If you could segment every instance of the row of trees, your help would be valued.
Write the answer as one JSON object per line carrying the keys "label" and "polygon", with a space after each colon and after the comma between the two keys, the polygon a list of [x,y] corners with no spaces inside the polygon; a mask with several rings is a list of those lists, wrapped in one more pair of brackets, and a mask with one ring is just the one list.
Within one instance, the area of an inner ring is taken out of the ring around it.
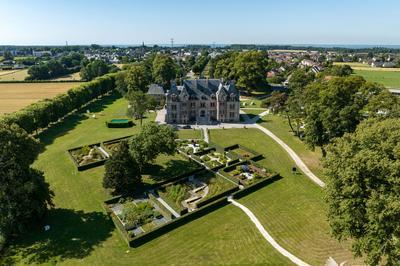
{"label": "row of trees", "polygon": [[94,99],[114,89],[115,87],[115,74],[109,74],[102,77],[100,77],[92,81],[71,89],[64,94],[61,94],[51,99],[46,99],[30,105],[20,110],[8,115],[4,115],[0,120],[0,122],[5,123],[9,125],[16,124],[27,132],[32,133],[41,128],[46,128],[51,123],[57,121],[74,110],[79,108]]}
{"label": "row of trees", "polygon": [[268,85],[266,77],[266,74],[269,68],[269,65],[267,53],[262,51],[248,51],[244,52],[231,52],[225,53],[210,60],[208,69],[209,69],[208,76],[215,78],[222,78],[236,81],[236,86],[241,89],[248,91],[258,91],[267,89]]}
{"label": "row of trees", "polygon": [[106,163],[105,166],[105,173],[103,181],[103,185],[105,188],[112,189],[114,194],[124,194],[133,193],[143,188],[141,177],[146,165],[154,161],[159,154],[174,154],[176,150],[176,143],[177,133],[172,127],[164,125],[158,125],[153,122],[151,122],[144,125],[140,133],[131,138],[129,141],[125,141],[121,143],[116,151]]}
{"label": "row of trees", "polygon": [[54,78],[79,71],[82,65],[84,65],[86,60],[83,54],[74,52],[68,55],[63,56],[58,59],[52,59],[48,61],[33,66],[29,68],[27,80],[44,80]]}

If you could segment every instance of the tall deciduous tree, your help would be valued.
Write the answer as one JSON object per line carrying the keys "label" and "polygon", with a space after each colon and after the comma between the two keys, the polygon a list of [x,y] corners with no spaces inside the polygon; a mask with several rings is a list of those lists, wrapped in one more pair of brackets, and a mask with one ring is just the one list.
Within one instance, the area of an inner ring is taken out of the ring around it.
{"label": "tall deciduous tree", "polygon": [[305,140],[311,147],[320,146],[324,156],[325,154],[324,145],[328,144],[333,138],[340,137],[347,132],[352,132],[363,118],[363,115],[361,111],[368,102],[368,99],[379,91],[379,85],[378,87],[373,84],[367,83],[362,77],[354,76],[348,77],[337,77],[327,82],[323,81],[313,83],[306,87],[305,94],[305,110],[306,114],[305,125]]}
{"label": "tall deciduous tree", "polygon": [[105,174],[103,180],[103,187],[113,189],[113,194],[122,194],[132,192],[141,188],[141,177],[138,165],[131,157],[129,151],[129,144],[124,140],[106,163],[105,166]]}
{"label": "tall deciduous tree", "polygon": [[176,147],[176,143],[177,135],[175,131],[172,127],[164,125],[158,125],[153,122],[151,122],[144,125],[140,133],[136,135],[131,139],[130,144],[130,153],[134,161],[136,161],[141,171],[143,170],[145,165],[151,162],[160,154],[171,154],[175,153]]}
{"label": "tall deciduous tree", "polygon": [[140,64],[136,63],[129,67],[126,73],[125,79],[127,90],[141,91],[146,92],[149,84],[150,84],[151,80],[151,74],[143,64]]}
{"label": "tall deciduous tree", "polygon": [[400,172],[400,119],[389,119],[378,122],[369,119],[360,124],[354,133],[347,133],[341,138],[335,140],[327,149],[327,155],[324,162],[328,179],[327,186],[328,218],[334,236],[340,240],[350,238],[354,239],[353,250],[356,256],[365,256],[368,265],[376,265],[383,263],[390,265],[400,265],[400,184],[399,180]]}
{"label": "tall deciduous tree", "polygon": [[267,72],[268,62],[268,58],[266,53],[257,51],[249,51],[247,52],[242,52],[236,57],[233,69],[237,83],[236,82],[237,87],[250,91],[259,90],[265,90],[268,86],[265,74]]}
{"label": "tall deciduous tree", "polygon": [[7,238],[11,235],[18,234],[30,228],[38,220],[42,218],[49,206],[52,206],[52,193],[44,179],[43,173],[30,167],[30,166],[36,158],[39,152],[39,144],[22,129],[15,125],[7,125],[0,122],[0,222],[0,234]]}
{"label": "tall deciduous tree", "polygon": [[125,96],[129,103],[128,113],[129,115],[133,115],[136,119],[140,119],[140,123],[142,126],[142,120],[145,113],[156,106],[156,102],[154,98],[151,96],[143,92],[144,91],[129,90],[127,94]]}
{"label": "tall deciduous tree", "polygon": [[152,72],[153,78],[156,83],[160,84],[165,87],[165,88],[169,86],[171,80],[174,80],[176,77],[176,69],[177,67],[171,57],[165,54],[158,54],[154,59],[152,66]]}

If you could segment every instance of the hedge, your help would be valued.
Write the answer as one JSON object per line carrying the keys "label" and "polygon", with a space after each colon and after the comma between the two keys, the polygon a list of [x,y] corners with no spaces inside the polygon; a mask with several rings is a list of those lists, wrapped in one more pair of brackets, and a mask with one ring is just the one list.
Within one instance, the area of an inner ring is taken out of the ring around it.
{"label": "hedge", "polygon": [[110,128],[123,128],[132,127],[134,124],[132,120],[125,119],[128,121],[120,122],[107,121],[105,122],[107,127]]}
{"label": "hedge", "polygon": [[1,122],[9,124],[15,123],[29,133],[33,133],[34,131],[48,127],[52,122],[56,122],[73,111],[82,107],[92,100],[109,92],[115,88],[115,73],[111,74],[107,74],[92,81],[70,89],[66,93],[58,95],[51,99],[45,99],[30,105],[18,111],[2,117]]}
{"label": "hedge", "polygon": [[279,180],[283,178],[278,174],[276,174],[272,176],[259,181],[234,193],[233,196],[234,199],[239,199],[261,188],[273,183],[274,182]]}
{"label": "hedge", "polygon": [[225,197],[188,214],[175,219],[168,222],[162,226],[133,238],[129,242],[129,247],[137,247],[145,243],[177,228],[187,223],[197,219],[211,212],[229,204]]}
{"label": "hedge", "polygon": [[[72,151],[80,149],[82,149],[83,146],[79,146],[81,147],[74,148],[67,150],[68,153],[74,164],[77,168],[78,171],[82,171],[85,170],[99,166],[104,165],[107,160],[109,159],[108,157],[102,160],[90,163],[83,165],[79,165],[78,163],[72,155]],[[100,147],[101,145],[101,143],[97,143],[93,144],[87,145],[90,149],[91,148],[95,146]]]}

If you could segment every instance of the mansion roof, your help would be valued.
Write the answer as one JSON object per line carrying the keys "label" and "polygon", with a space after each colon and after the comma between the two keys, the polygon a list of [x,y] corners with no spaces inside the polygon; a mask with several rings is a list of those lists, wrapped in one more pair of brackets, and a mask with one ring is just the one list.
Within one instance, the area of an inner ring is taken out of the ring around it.
{"label": "mansion roof", "polygon": [[182,85],[178,86],[172,83],[171,88],[167,94],[170,95],[175,94],[180,95],[183,91],[187,92],[189,96],[196,96],[205,95],[210,96],[214,94],[215,95],[219,93],[223,90],[228,95],[234,94],[235,96],[239,96],[239,93],[235,86],[234,82],[230,81],[226,83],[219,79],[194,79],[190,80],[184,80]]}

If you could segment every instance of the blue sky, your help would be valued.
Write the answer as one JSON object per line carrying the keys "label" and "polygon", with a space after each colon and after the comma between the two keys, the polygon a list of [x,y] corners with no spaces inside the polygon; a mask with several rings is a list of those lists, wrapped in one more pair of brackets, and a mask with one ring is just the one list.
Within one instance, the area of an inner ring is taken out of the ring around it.
{"label": "blue sky", "polygon": [[178,44],[199,43],[218,43],[222,44],[241,43],[272,44],[367,44],[380,45],[387,44],[400,45],[400,1],[396,0],[250,0],[171,0],[167,1],[157,0],[112,0],[0,0],[0,45],[9,44],[64,44],[66,40],[71,44],[138,44],[143,41],[148,44],[161,43],[169,43],[171,36]]}

